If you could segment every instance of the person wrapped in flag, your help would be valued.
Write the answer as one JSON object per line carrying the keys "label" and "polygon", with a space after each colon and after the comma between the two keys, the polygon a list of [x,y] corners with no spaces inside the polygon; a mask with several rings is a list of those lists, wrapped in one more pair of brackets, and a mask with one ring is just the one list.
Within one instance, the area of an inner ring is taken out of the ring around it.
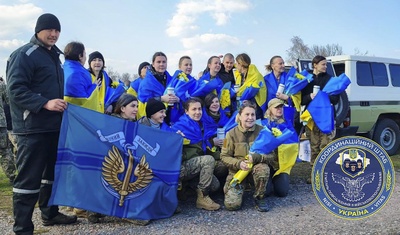
{"label": "person wrapped in flag", "polygon": [[[268,164],[271,159],[270,159],[264,154],[255,153],[250,155],[249,150],[263,128],[262,126],[256,124],[256,112],[257,106],[250,102],[244,102],[241,106],[236,117],[237,118],[238,126],[230,130],[226,135],[221,152],[221,160],[228,166],[229,172],[223,189],[225,194],[224,203],[226,209],[234,211],[241,208],[244,192],[245,185],[249,182],[253,182],[255,189],[253,196],[257,210],[261,212],[269,211],[269,207],[265,198],[266,196],[266,185],[269,177],[270,171]],[[249,171],[248,175],[240,183],[235,180],[236,173],[240,171]],[[254,178],[251,180],[248,178],[250,177]]]}
{"label": "person wrapped in flag", "polygon": [[197,197],[196,204],[197,209],[198,208],[212,211],[220,209],[220,205],[211,199],[209,195],[210,192],[218,190],[220,185],[218,180],[214,175],[215,159],[210,155],[206,155],[206,151],[207,141],[203,133],[204,131],[204,127],[201,121],[202,115],[202,100],[196,97],[194,97],[187,100],[184,105],[185,113],[171,128],[175,132],[181,133],[184,138],[183,142],[182,161],[180,179],[183,185],[189,181],[198,178],[198,182],[196,186]]}
{"label": "person wrapped in flag", "polygon": [[138,97],[138,92],[140,83],[144,78],[146,74],[147,70],[150,65],[151,64],[147,62],[143,62],[139,65],[138,69],[138,73],[139,77],[130,83],[130,85],[126,92],[136,97]]}
{"label": "person wrapped in flag", "polygon": [[86,61],[86,53],[85,48],[83,44],[79,42],[71,42],[67,44],[64,50],[65,60],[63,67],[64,67],[64,77],[65,81],[64,88],[64,100],[70,103],[99,112],[103,112],[99,103],[99,96],[100,92],[101,82],[98,81],[92,82],[91,74],[88,70],[83,67]]}
{"label": "person wrapped in flag", "polygon": [[299,141],[297,133],[291,123],[284,120],[283,111],[284,101],[277,98],[274,98],[268,102],[268,108],[265,115],[266,119],[262,120],[262,125],[272,131],[276,130],[280,132],[290,131],[290,136],[281,144],[275,149],[271,153],[274,160],[269,165],[271,172],[267,187],[267,194],[270,194],[273,190],[276,196],[283,197],[287,196],[289,189],[289,178],[290,172],[296,161],[298,154],[298,145]]}
{"label": "person wrapped in flag", "polygon": [[[298,119],[301,105],[301,91],[308,83],[312,81],[312,76],[305,71],[301,73],[297,73],[296,69],[293,67],[287,72],[285,72],[285,66],[283,58],[280,56],[273,56],[270,60],[270,64],[266,66],[266,70],[271,72],[264,77],[265,82],[267,87],[267,103],[274,98],[278,98],[285,101],[284,111],[284,116],[286,121],[291,122],[295,125],[296,129],[301,130],[301,125]],[[295,123],[295,118],[297,120]]]}
{"label": "person wrapped in flag", "polygon": [[228,169],[225,164],[223,164],[220,158],[220,151],[223,144],[224,138],[221,138],[221,134],[218,135],[217,132],[218,128],[224,131],[223,135],[225,135],[225,129],[223,128],[229,120],[224,111],[221,109],[219,100],[217,94],[211,93],[206,96],[204,100],[205,106],[203,109],[202,121],[204,128],[204,132],[205,138],[207,142],[207,154],[214,156],[215,162],[214,175],[217,177],[221,184],[225,183],[226,178],[228,174]]}
{"label": "person wrapped in flag", "polygon": [[171,117],[170,118],[170,122],[171,124],[179,120],[180,116],[184,114],[183,103],[188,99],[195,88],[197,84],[197,80],[191,76],[192,68],[192,59],[188,56],[182,56],[179,60],[179,69],[173,74],[171,82],[169,86],[170,87],[174,88],[174,92],[176,96],[180,99],[180,102],[175,104],[173,108],[170,113]]}
{"label": "person wrapped in flag", "polygon": [[152,58],[152,63],[149,70],[147,72],[145,78],[141,82],[139,88],[138,96],[139,104],[139,110],[138,117],[146,116],[145,111],[147,102],[150,98],[154,98],[161,101],[165,103],[166,106],[171,105],[167,110],[167,116],[165,122],[169,125],[170,122],[169,115],[173,106],[174,108],[177,103],[179,104],[179,98],[175,95],[173,91],[169,92],[168,88],[172,80],[172,78],[167,71],[167,56],[162,52],[156,52]]}
{"label": "person wrapped in flag", "polygon": [[96,51],[89,55],[88,64],[89,62],[89,69],[88,69],[91,74],[92,83],[96,83],[99,87],[98,96],[98,108],[99,112],[104,113],[111,114],[113,110],[113,105],[118,99],[125,91],[124,86],[117,81],[113,81],[104,70],[105,66],[105,61],[103,56],[100,52]]}
{"label": "person wrapped in flag", "polygon": [[[341,93],[329,95],[324,92],[319,93],[317,89],[323,90],[327,84],[332,78],[332,76],[326,73],[327,65],[326,58],[320,55],[316,55],[312,61],[313,71],[309,71],[313,73],[313,81],[308,84],[302,91],[302,97],[301,104],[306,106],[306,111],[301,115],[301,119],[303,120],[307,119],[308,122],[306,128],[306,135],[310,138],[311,154],[311,159],[310,163],[312,166],[320,151],[333,139],[334,135],[330,134],[334,131],[334,121],[335,113],[333,105],[337,105]],[[312,121],[310,115],[308,109],[315,97],[319,94],[318,96],[326,96],[325,102],[322,105],[318,105],[318,109],[312,116]],[[327,129],[321,130],[322,125],[328,125]],[[313,125],[311,124],[317,122],[321,124]],[[313,86],[317,86],[315,91]],[[304,117],[306,116],[310,117],[309,118]]]}
{"label": "person wrapped in flag", "polygon": [[236,85],[240,86],[239,90],[236,96],[239,97],[241,102],[250,101],[256,104],[257,106],[256,118],[262,120],[267,107],[267,101],[266,103],[267,96],[267,92],[265,82],[263,77],[254,64],[251,64],[251,58],[247,54],[243,53],[236,56],[236,66],[237,70],[235,72],[236,81]]}
{"label": "person wrapped in flag", "polygon": [[219,57],[217,56],[211,56],[208,60],[206,69],[204,71],[202,76],[198,79],[196,88],[193,91],[190,95],[190,96],[195,97],[199,97],[203,99],[207,95],[212,92],[215,94],[219,95],[223,86],[223,81],[219,78],[218,73],[220,71],[221,67],[221,62]]}

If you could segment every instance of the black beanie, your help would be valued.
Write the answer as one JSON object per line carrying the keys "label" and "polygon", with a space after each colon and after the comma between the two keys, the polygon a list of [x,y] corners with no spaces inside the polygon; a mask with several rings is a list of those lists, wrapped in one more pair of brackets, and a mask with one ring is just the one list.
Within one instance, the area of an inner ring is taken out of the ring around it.
{"label": "black beanie", "polygon": [[161,110],[166,109],[166,107],[163,102],[160,101],[153,98],[151,99],[149,99],[146,105],[146,114],[147,118],[149,118],[154,114]]}
{"label": "black beanie", "polygon": [[96,51],[90,54],[89,55],[88,64],[89,62],[89,68],[90,66],[91,61],[92,61],[97,58],[101,59],[103,62],[103,66],[105,66],[105,61],[103,56],[100,52]]}
{"label": "black beanie", "polygon": [[147,62],[143,62],[139,65],[138,70],[138,74],[140,78],[141,71],[143,68],[144,67],[149,65],[151,64]]}
{"label": "black beanie", "polygon": [[55,15],[49,13],[45,13],[38,18],[37,21],[35,29],[35,33],[38,33],[43,30],[48,29],[55,29],[61,32],[61,28],[60,23],[58,19]]}

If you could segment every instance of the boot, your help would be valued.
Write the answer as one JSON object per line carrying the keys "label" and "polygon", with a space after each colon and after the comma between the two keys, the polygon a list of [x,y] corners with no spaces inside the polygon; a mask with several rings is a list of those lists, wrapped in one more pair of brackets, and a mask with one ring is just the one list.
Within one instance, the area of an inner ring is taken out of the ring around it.
{"label": "boot", "polygon": [[210,210],[211,211],[218,210],[220,207],[220,205],[216,203],[209,197],[208,193],[203,192],[201,189],[197,189],[197,196],[196,207],[200,209]]}

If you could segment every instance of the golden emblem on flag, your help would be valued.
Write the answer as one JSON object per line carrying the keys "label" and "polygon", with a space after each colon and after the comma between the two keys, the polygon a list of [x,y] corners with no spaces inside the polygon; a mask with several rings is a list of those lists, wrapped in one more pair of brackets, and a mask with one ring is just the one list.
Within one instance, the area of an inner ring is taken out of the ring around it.
{"label": "golden emblem on flag", "polygon": [[[105,156],[102,169],[102,173],[104,180],[108,182],[113,189],[119,194],[119,206],[122,206],[125,198],[128,194],[146,187],[151,181],[153,177],[153,173],[151,169],[149,169],[149,165],[146,161],[145,155],[142,156],[140,161],[137,165],[133,172],[132,170],[134,166],[134,158],[130,150],[128,150],[129,157],[128,164],[125,175],[122,181],[117,176],[125,172],[125,165],[122,157],[117,147],[113,145],[112,150],[108,151],[108,156]],[[134,182],[130,182],[132,172],[137,177]]]}

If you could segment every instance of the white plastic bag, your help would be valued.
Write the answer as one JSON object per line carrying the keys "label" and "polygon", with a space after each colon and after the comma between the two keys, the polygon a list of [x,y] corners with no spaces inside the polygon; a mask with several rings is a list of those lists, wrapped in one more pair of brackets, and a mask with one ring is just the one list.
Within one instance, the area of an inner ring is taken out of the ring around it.
{"label": "white plastic bag", "polygon": [[310,142],[307,138],[307,140],[301,140],[299,144],[299,159],[301,159],[303,161],[310,162],[311,156],[311,151]]}

